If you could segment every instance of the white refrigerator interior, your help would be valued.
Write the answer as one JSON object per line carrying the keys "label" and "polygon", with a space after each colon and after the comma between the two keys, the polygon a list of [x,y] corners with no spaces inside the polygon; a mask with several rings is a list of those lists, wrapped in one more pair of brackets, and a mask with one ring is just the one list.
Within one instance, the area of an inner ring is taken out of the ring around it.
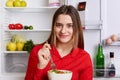
{"label": "white refrigerator interior", "polygon": [[[55,11],[58,7],[49,7],[48,4],[48,0],[26,0],[27,2],[27,7],[25,8],[7,8],[5,5],[6,0],[0,0],[0,80],[24,80],[25,73],[26,71],[29,54],[25,51],[13,51],[11,52],[6,50],[6,46],[9,41],[11,40],[11,36],[18,34],[23,36],[27,39],[25,40],[33,40],[34,43],[37,44],[44,42],[49,36],[50,30],[51,29],[52,17]],[[118,0],[115,1],[115,2],[108,0],[69,0],[65,3],[71,5],[72,5],[77,8],[78,3],[81,2],[85,1],[86,3],[86,8],[84,12],[80,11],[79,12],[82,22],[84,22],[85,27],[84,34],[85,45],[85,49],[90,55],[93,62],[93,69],[94,67],[94,59],[97,48],[98,43],[102,42],[113,34],[114,34],[118,35],[119,33],[120,27],[119,29],[120,23],[119,24],[120,18],[120,13],[119,9],[120,5],[119,6],[120,1]],[[120,79],[120,67],[119,63],[120,59],[119,51],[120,53],[119,45],[120,45],[119,41],[117,42],[114,43],[116,44],[110,46],[104,45],[103,48],[105,56],[105,61],[106,67],[109,62],[109,52],[114,52],[115,54],[115,58],[116,76],[112,78],[111,78],[101,77],[103,78],[95,77],[94,76],[94,80],[108,80],[106,79],[112,80],[116,80]],[[11,23],[20,23],[24,25],[31,25],[33,26],[33,30],[10,30],[9,31],[8,26]]]}

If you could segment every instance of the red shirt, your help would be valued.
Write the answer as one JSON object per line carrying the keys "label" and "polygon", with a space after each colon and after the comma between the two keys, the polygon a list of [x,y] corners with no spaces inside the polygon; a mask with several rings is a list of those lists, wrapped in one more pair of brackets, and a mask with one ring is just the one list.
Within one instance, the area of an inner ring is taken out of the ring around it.
{"label": "red shirt", "polygon": [[[53,60],[57,67],[57,69],[61,69],[70,70],[73,72],[72,80],[92,80],[93,74],[92,68],[92,64],[90,56],[87,52],[79,48],[78,48],[74,50],[69,54],[61,58],[57,50],[58,49],[53,48],[55,49],[51,49],[51,53]],[[32,50],[30,54],[28,65],[27,71],[26,73],[25,80],[48,80],[47,73],[47,71],[51,69],[50,66],[50,61],[48,64],[45,69],[39,69],[37,68],[38,60],[38,53],[39,49],[41,49],[43,45],[38,45],[36,46],[35,46]]]}

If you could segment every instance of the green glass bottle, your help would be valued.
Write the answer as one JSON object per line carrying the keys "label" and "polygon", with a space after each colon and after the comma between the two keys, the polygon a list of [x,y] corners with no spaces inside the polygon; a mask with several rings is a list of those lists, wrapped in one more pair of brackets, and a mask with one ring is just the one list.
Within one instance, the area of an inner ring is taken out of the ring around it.
{"label": "green glass bottle", "polygon": [[105,63],[104,58],[105,58],[103,53],[103,49],[101,44],[98,44],[98,49],[96,57],[96,76],[99,77],[103,77],[105,72],[104,71],[105,68],[104,67]]}

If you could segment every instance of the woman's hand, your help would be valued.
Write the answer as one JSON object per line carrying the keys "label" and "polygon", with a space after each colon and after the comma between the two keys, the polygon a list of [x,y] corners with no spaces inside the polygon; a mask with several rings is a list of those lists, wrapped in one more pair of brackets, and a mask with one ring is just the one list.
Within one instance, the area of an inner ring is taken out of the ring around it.
{"label": "woman's hand", "polygon": [[47,65],[50,60],[51,56],[50,55],[50,50],[51,48],[49,43],[48,45],[47,41],[43,46],[43,48],[41,48],[38,52],[38,57],[39,61],[38,66],[39,69],[44,69]]}

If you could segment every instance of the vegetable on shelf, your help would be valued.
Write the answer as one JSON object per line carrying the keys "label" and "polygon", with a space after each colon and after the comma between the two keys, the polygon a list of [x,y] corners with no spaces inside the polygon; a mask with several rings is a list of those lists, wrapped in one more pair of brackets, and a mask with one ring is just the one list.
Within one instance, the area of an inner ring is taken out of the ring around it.
{"label": "vegetable on shelf", "polygon": [[11,29],[15,29],[15,24],[12,24],[12,23],[8,25],[8,28]]}
{"label": "vegetable on shelf", "polygon": [[33,30],[33,25],[24,25],[21,23],[11,23],[9,24],[8,25],[8,29],[13,30],[24,30],[22,29],[27,30]]}
{"label": "vegetable on shelf", "polygon": [[30,52],[34,46],[34,44],[32,40],[27,40],[29,41],[26,41],[25,45],[24,43],[23,51],[28,51],[30,54]]}
{"label": "vegetable on shelf", "polygon": [[33,30],[33,26],[31,25],[29,26],[25,25],[24,28],[26,30]]}
{"label": "vegetable on shelf", "polygon": [[16,29],[16,30],[20,30],[23,29],[23,24],[19,23],[14,23],[16,24],[11,23],[7,25],[9,26],[7,27],[11,30]]}

